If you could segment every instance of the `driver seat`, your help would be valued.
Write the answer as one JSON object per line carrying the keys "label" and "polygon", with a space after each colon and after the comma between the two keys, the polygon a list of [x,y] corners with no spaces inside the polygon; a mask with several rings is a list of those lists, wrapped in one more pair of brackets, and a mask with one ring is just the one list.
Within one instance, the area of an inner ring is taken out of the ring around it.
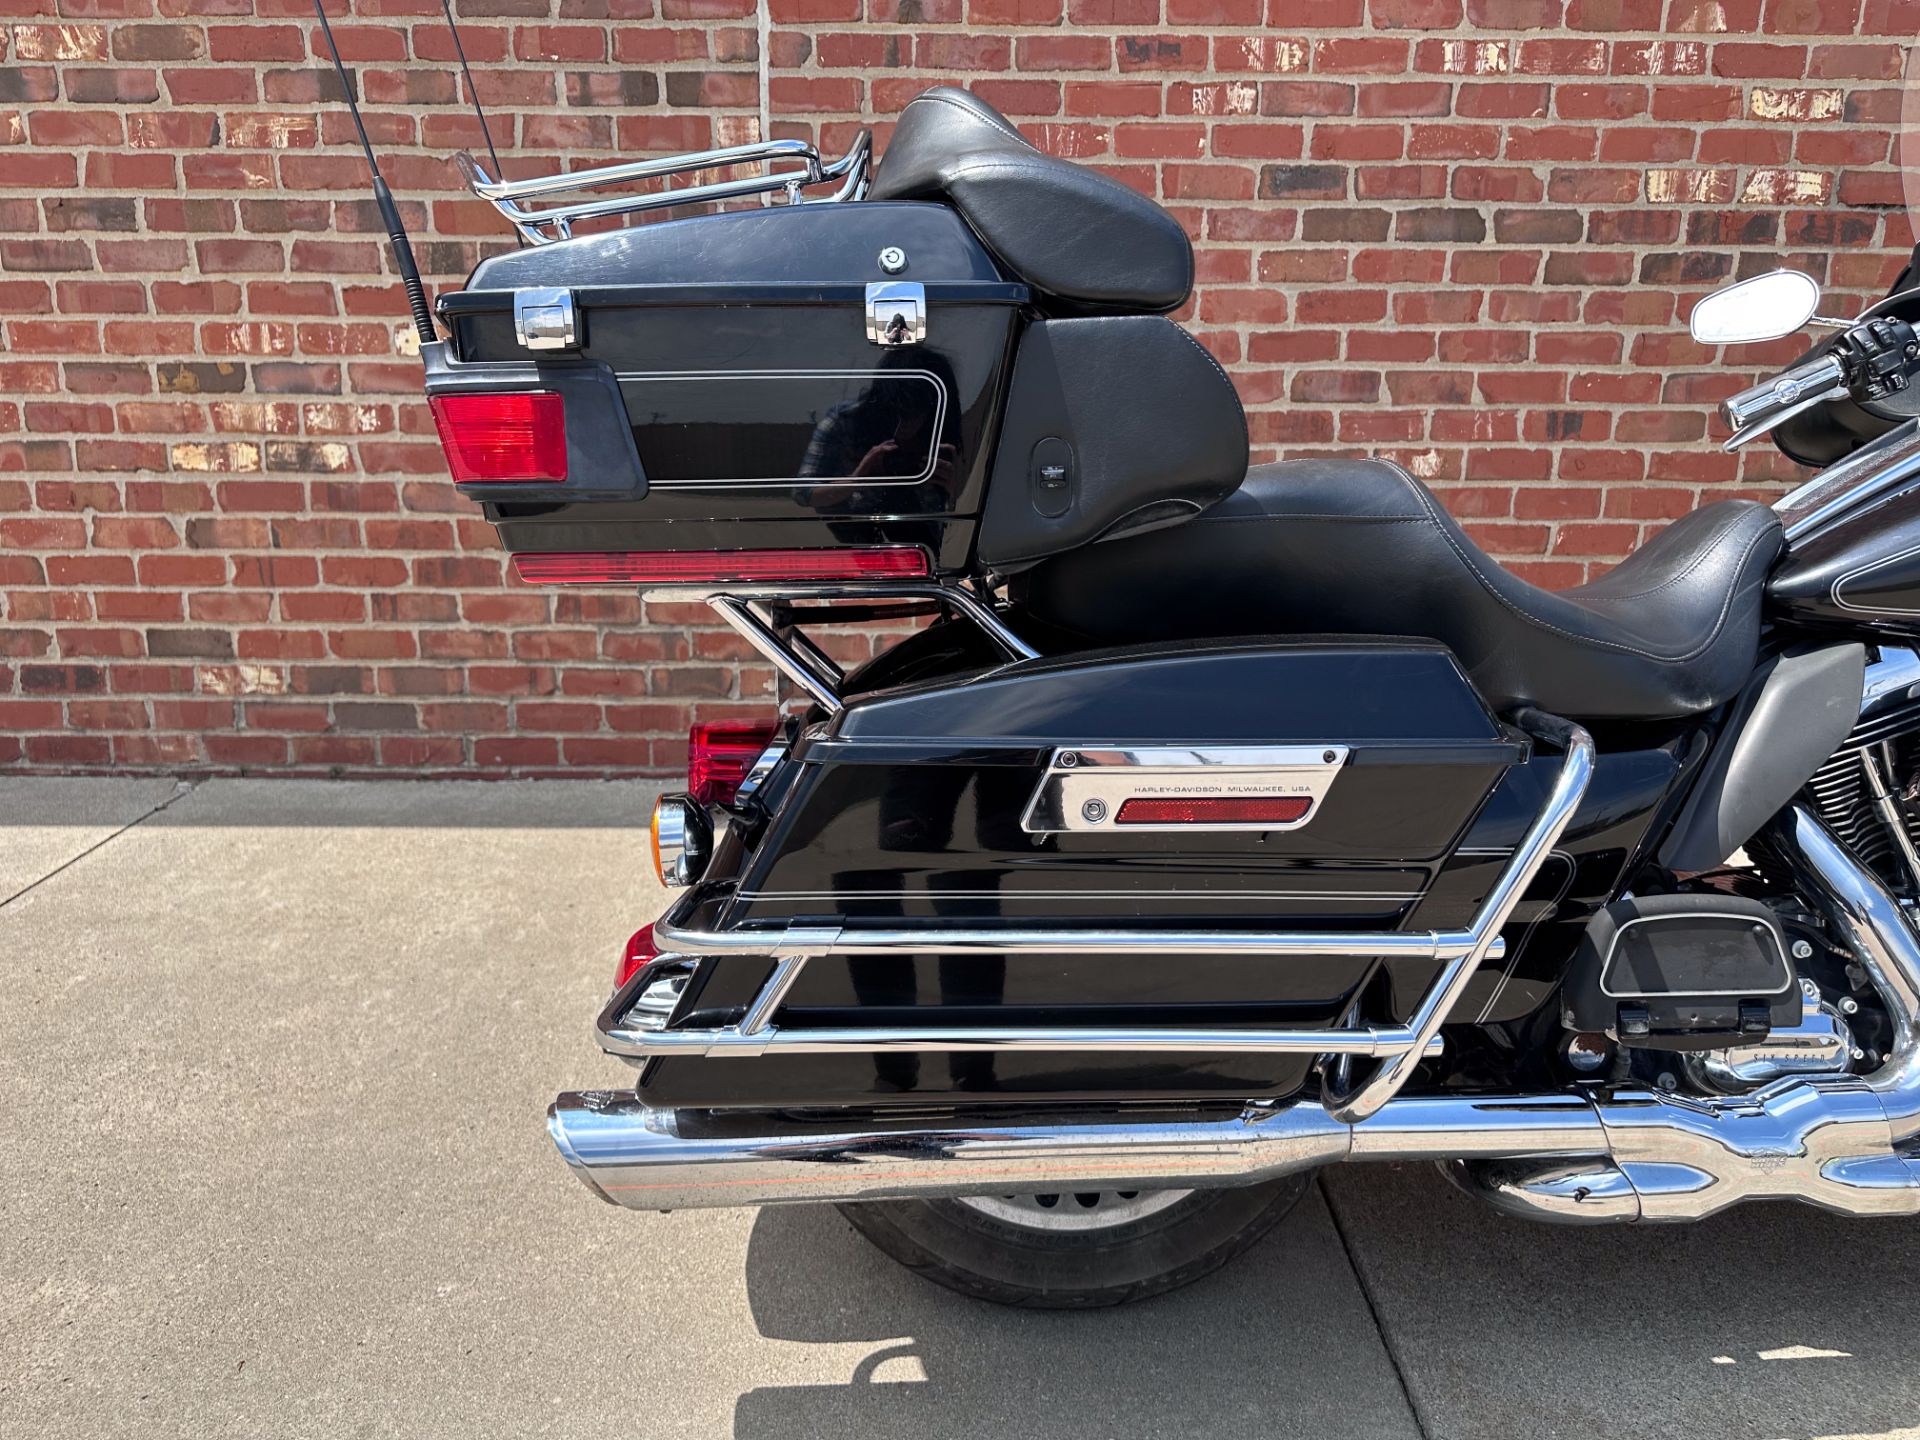
{"label": "driver seat", "polygon": [[1764,581],[1783,544],[1781,525],[1770,507],[1746,500],[1717,501],[1675,522],[1601,579],[1566,591],[1545,591],[1505,571],[1474,543],[1424,486],[1396,464],[1380,459],[1310,458],[1254,467],[1235,494],[1177,528],[1087,546],[1042,562],[1023,577],[1025,608],[1033,617],[1103,645],[1291,634],[1371,634],[1425,637],[1448,644],[1489,706],[1502,712],[1527,704],[1573,719],[1667,719],[1705,712],[1734,697],[1756,663]]}

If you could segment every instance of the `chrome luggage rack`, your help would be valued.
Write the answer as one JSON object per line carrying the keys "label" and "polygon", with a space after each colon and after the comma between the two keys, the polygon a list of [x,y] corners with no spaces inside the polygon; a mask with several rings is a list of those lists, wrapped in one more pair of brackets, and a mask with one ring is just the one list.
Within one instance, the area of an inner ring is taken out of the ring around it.
{"label": "chrome luggage rack", "polygon": [[[1547,800],[1466,929],[1443,931],[1280,931],[1030,928],[881,927],[852,923],[792,923],[777,929],[724,929],[693,922],[707,895],[697,888],[682,896],[653,927],[661,961],[748,956],[774,962],[758,993],[735,1024],[703,1029],[643,1028],[628,1020],[652,967],[643,968],[613,997],[596,1022],[606,1052],[641,1059],[669,1055],[753,1057],[769,1053],[836,1053],[998,1051],[1267,1052],[1378,1059],[1381,1064],[1357,1086],[1349,1080],[1350,1058],[1329,1069],[1327,1109],[1344,1124],[1372,1116],[1404,1087],[1421,1060],[1442,1050],[1441,1032],[1483,962],[1504,956],[1501,930],[1580,806],[1595,769],[1595,746],[1579,725],[1528,708],[1514,718],[1526,732],[1563,750],[1564,760]],[[1253,959],[1292,955],[1427,958],[1443,964],[1408,1022],[1384,1026],[1363,1024],[1357,1015],[1333,1029],[1146,1027],[781,1027],[773,1023],[808,961],[864,955],[983,954],[1013,956],[1133,953],[1225,955]],[[951,581],[822,581],[763,586],[735,584],[647,590],[648,601],[704,601],[831,714],[843,709],[838,667],[796,630],[785,607],[797,601],[936,602],[978,625],[1014,661],[1039,658],[978,595]]]}
{"label": "chrome luggage rack", "polygon": [[[517,181],[490,177],[470,152],[459,151],[452,159],[474,194],[490,202],[529,242],[543,244],[570,238],[577,221],[766,194],[784,194],[789,204],[833,202],[862,199],[867,188],[872,133],[863,130],[842,158],[826,163],[811,141],[783,139],[645,160],[625,162]],[[648,192],[529,209],[519,202],[530,199],[750,164],[765,164],[766,173]],[[834,193],[807,199],[805,189],[838,181]]]}

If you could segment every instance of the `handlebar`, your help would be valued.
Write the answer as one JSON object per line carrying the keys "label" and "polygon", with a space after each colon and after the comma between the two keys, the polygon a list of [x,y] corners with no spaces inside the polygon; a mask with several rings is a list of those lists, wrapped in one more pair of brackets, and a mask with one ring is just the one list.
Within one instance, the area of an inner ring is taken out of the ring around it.
{"label": "handlebar", "polygon": [[1828,353],[1785,371],[1767,381],[1737,393],[1721,403],[1721,415],[1734,433],[1726,448],[1732,449],[1815,403],[1848,393],[1848,371],[1839,356]]}
{"label": "handlebar", "polygon": [[1720,419],[1727,421],[1736,435],[1749,430],[1755,434],[1771,428],[1800,405],[1819,399],[1829,399],[1847,390],[1847,370],[1836,355],[1818,355],[1803,365],[1798,365],[1720,402]]}

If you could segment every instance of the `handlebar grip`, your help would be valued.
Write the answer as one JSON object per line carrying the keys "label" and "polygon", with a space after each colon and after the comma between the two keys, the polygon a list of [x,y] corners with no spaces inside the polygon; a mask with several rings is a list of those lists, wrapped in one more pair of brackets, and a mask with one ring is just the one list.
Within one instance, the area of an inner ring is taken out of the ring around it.
{"label": "handlebar grip", "polygon": [[1846,369],[1838,357],[1827,354],[1785,371],[1769,380],[1740,392],[1723,401],[1720,410],[1722,418],[1737,433],[1776,417],[1814,398],[1822,398],[1846,386]]}

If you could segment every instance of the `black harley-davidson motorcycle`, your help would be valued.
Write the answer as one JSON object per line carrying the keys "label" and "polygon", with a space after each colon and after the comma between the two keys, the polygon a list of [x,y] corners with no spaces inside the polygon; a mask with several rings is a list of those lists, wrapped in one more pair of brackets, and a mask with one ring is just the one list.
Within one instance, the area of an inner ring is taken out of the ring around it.
{"label": "black harley-davidson motorcycle", "polygon": [[[1418,480],[1388,460],[1313,458],[1249,467],[1245,417],[1219,364],[1170,319],[1194,282],[1188,236],[1165,211],[1113,180],[1041,153],[981,100],[943,87],[912,101],[877,166],[864,139],[837,162],[794,140],[508,183],[462,156],[470,182],[532,244],[489,259],[431,312],[392,221],[423,341],[426,389],[457,488],[483,503],[522,579],[705,601],[790,682],[799,700],[759,723],[698,726],[685,791],[660,800],[651,827],[659,874],[680,896],[628,945],[597,1035],[638,1070],[632,1090],[561,1094],[548,1116],[553,1143],[595,1195],[636,1210],[832,1201],[884,1251],[943,1285],[999,1301],[1067,1307],[1142,1298],[1207,1273],[1278,1222],[1323,1164],[1428,1158],[1502,1212],[1564,1223],[1694,1220],[1750,1199],[1790,1198],[1861,1216],[1920,1213],[1920,397],[1917,290],[1837,325],[1799,364],[1724,405],[1737,444],[1767,432],[1824,472],[1775,507],[1729,499],[1681,519],[1599,581],[1555,594],[1524,583],[1484,555]],[[1695,336],[1716,345],[1788,336],[1813,318],[1819,288],[1781,270],[1720,290],[1693,311]],[[932,620],[867,664],[843,673],[808,630],[913,614]],[[583,219],[771,192],[792,201],[571,237]],[[635,196],[555,197],[711,168],[723,178]]]}

